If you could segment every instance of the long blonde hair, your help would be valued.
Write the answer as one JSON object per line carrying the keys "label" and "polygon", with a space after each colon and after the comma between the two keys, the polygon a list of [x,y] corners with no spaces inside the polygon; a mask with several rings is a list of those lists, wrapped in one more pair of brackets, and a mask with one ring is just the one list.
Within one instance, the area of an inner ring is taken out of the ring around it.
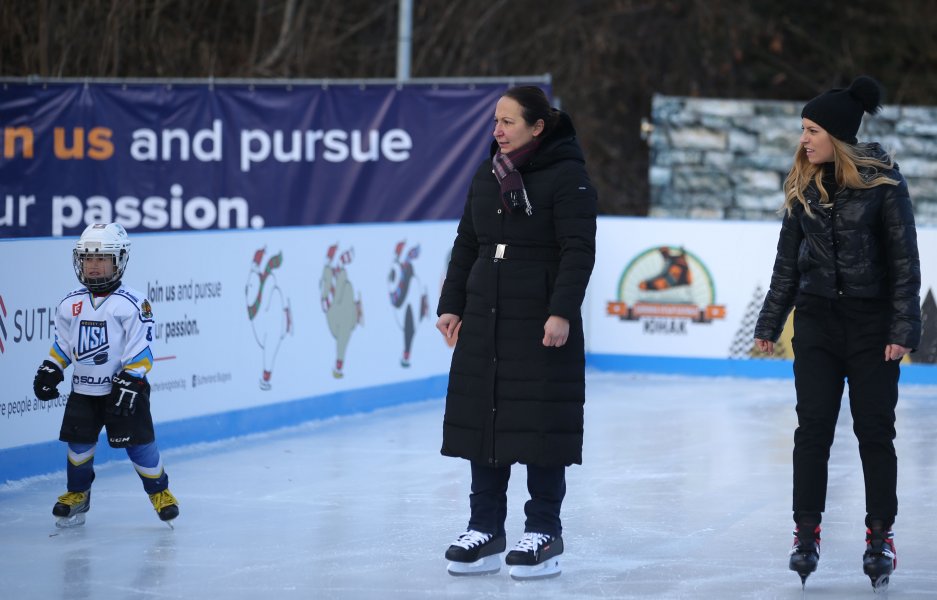
{"label": "long blonde hair", "polygon": [[[833,154],[836,181],[839,186],[855,189],[866,189],[882,185],[898,185],[898,180],[889,177],[884,173],[894,168],[894,162],[890,154],[885,154],[882,158],[866,155],[856,145],[848,144],[830,135],[833,148]],[[806,201],[804,193],[811,181],[815,184],[820,194],[820,203],[825,204],[830,201],[829,194],[821,183],[823,172],[822,165],[814,165],[809,162],[803,147],[799,146],[795,153],[793,165],[784,183],[785,202],[781,209],[790,214],[797,202],[801,204],[807,213],[812,215],[812,211]],[[866,174],[862,173],[859,168],[865,168]]]}

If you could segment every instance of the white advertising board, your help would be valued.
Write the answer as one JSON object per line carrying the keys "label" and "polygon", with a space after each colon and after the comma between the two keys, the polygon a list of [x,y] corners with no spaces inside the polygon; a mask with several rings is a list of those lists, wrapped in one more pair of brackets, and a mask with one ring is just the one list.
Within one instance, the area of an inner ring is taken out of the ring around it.
{"label": "white advertising board", "polygon": [[[597,240],[597,261],[590,284],[586,310],[588,317],[588,351],[593,355],[603,354],[679,358],[738,359],[750,357],[755,322],[770,283],[781,222],[746,222],[605,217],[600,219]],[[919,227],[918,238],[922,269],[922,300],[937,289],[937,229]]]}
{"label": "white advertising board", "polygon": [[[440,375],[447,372],[452,353],[434,327],[436,306],[455,230],[454,221],[418,224],[337,226],[244,231],[136,235],[132,239],[131,258],[123,281],[149,297],[157,324],[152,350],[156,361],[150,375],[155,423],[184,419]],[[65,400],[39,403],[32,393],[33,374],[47,354],[55,331],[50,315],[65,293],[79,286],[72,267],[71,251],[75,240],[38,239],[0,242],[0,344],[0,378],[5,388],[0,409],[0,449],[56,439]],[[407,336],[407,310],[412,316]],[[67,394],[67,381],[59,389]]]}
{"label": "white advertising board", "polygon": [[[153,413],[159,441],[171,445],[206,441],[283,426],[307,420],[444,394],[451,351],[434,327],[435,311],[457,223],[452,221],[155,234],[135,235],[125,282],[149,296],[158,326],[152,348],[156,360],[151,375]],[[614,357],[612,368],[639,370],[665,363],[677,370],[705,361],[707,374],[730,374],[736,365],[774,365],[773,376],[789,376],[789,361],[751,360],[753,326],[770,281],[780,223],[673,220],[605,217],[599,219],[596,264],[583,309],[586,328],[587,363],[603,369],[602,358]],[[67,292],[78,287],[70,258],[74,240],[60,239],[0,240],[0,450],[0,482],[60,468],[62,451],[56,443],[65,399],[44,403],[35,400],[31,380],[53,341],[52,311]],[[937,229],[918,230],[923,272],[922,299],[937,289]],[[913,365],[904,381],[937,383],[937,367]]]}

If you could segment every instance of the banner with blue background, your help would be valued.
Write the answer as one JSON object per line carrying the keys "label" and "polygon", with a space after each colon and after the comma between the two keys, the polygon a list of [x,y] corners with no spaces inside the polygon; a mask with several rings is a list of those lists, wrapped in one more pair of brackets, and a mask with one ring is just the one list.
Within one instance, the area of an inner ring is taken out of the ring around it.
{"label": "banner with blue background", "polygon": [[494,106],[509,82],[473,83],[310,83],[117,82],[37,81],[5,81],[0,92],[0,237],[77,236],[88,223],[117,221],[131,232],[261,228],[326,224],[454,219],[461,214],[468,183],[479,162],[488,156]]}

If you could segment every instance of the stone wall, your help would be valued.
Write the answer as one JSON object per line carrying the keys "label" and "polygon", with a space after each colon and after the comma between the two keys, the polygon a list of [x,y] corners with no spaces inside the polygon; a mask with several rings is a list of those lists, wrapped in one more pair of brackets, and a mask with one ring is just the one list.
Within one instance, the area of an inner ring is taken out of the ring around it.
{"label": "stone wall", "polygon": [[[778,209],[783,203],[783,182],[792,163],[800,134],[800,111],[804,102],[729,100],[655,96],[652,105],[652,129],[648,136],[650,148],[650,216],[663,217],[755,220],[778,220]],[[859,141],[877,141],[891,151],[908,182],[918,225],[937,225],[937,107],[887,106],[875,117],[866,116],[858,135]]]}

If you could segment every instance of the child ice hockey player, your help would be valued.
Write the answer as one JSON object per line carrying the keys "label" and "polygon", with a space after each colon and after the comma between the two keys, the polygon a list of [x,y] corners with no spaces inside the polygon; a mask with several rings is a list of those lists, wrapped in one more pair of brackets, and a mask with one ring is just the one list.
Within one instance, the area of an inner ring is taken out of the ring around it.
{"label": "child ice hockey player", "polygon": [[110,446],[126,450],[160,519],[169,523],[179,515],[178,503],[168,489],[168,481],[156,443],[149,402],[150,388],[146,375],[154,363],[150,347],[155,326],[150,304],[143,294],[121,283],[129,258],[130,240],[123,225],[111,223],[90,225],[84,230],[73,251],[73,263],[76,275],[83,286],[67,294],[55,310],[56,335],[48,357],[39,368],[34,380],[34,393],[39,400],[48,401],[60,396],[56,386],[64,380],[64,369],[74,363],[71,389],[65,409],[59,439],[68,443],[67,492],[59,497],[52,511],[60,528],[82,525],[90,506],[91,485],[94,479],[93,461],[99,433],[104,426]]}

